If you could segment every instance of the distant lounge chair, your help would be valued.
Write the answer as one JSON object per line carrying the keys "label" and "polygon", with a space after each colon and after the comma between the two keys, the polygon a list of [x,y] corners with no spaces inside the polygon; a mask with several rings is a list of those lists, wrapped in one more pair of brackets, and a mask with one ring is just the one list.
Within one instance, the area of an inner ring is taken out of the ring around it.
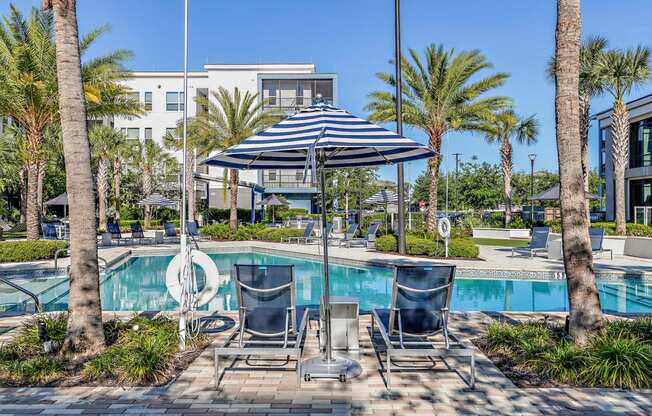
{"label": "distant lounge chair", "polygon": [[511,256],[513,257],[516,252],[523,252],[529,254],[531,258],[536,255],[537,252],[542,252],[547,251],[548,244],[550,232],[551,231],[550,227],[534,227],[532,233],[532,237],[530,242],[527,247],[517,248],[512,248],[512,252]]}
{"label": "distant lounge chair", "polygon": [[603,247],[604,241],[605,232],[604,228],[589,228],[589,233],[591,244],[592,252],[595,254],[601,254],[607,252],[609,252],[611,260],[613,260],[613,249],[607,249]]}
{"label": "distant lounge chair", "polygon": [[131,238],[134,243],[143,244],[150,244],[154,241],[150,238],[145,237],[143,228],[139,222],[130,224],[131,232]]}
{"label": "distant lounge chair", "polygon": [[112,242],[115,241],[118,245],[122,243],[129,244],[133,243],[133,239],[123,237],[121,233],[121,231],[119,225],[115,223],[108,223],[107,226],[107,231],[111,234],[111,238]]}
{"label": "distant lounge chair", "polygon": [[357,223],[354,223],[349,225],[348,229],[346,230],[343,238],[335,239],[335,240],[340,246],[349,244],[349,242],[353,240],[359,226]]}
{"label": "distant lounge chair", "polygon": [[306,242],[310,239],[314,228],[315,224],[314,222],[309,222],[304,229],[304,233],[303,236],[290,237],[286,238],[281,241],[289,243],[294,242],[296,241],[298,245],[301,241]]}
{"label": "distant lounge chair", "polygon": [[[317,236],[310,237],[304,241],[307,244],[316,243],[320,244],[323,240],[321,234],[318,238]],[[326,227],[326,231],[325,233],[327,237],[327,242],[331,237],[333,228],[333,224],[327,222]]]}
{"label": "distant lounge chair", "polygon": [[[386,348],[387,361],[385,369],[387,390],[391,390],[391,360],[395,357],[470,357],[470,373],[469,386],[474,389],[475,381],[475,359],[473,346],[461,341],[448,330],[449,308],[455,271],[455,265],[416,265],[414,266],[395,266],[391,305],[391,309],[374,309],[372,317],[372,339],[374,335],[374,329],[377,324]],[[443,334],[443,343],[434,341],[429,338],[439,333]],[[405,369],[405,360],[400,366]]]}
{"label": "distant lounge chair", "polygon": [[367,248],[369,247],[370,243],[375,243],[376,235],[382,223],[375,223],[370,225],[364,238],[354,238],[346,242],[346,246],[349,247],[356,245],[362,245]]}
{"label": "distant lounge chair", "polygon": [[56,240],[58,239],[58,235],[56,227],[54,223],[41,223],[42,235],[43,239],[48,240]]}
{"label": "distant lounge chair", "polygon": [[303,343],[308,317],[308,308],[298,312],[296,305],[294,265],[236,265],[236,291],[239,309],[239,324],[223,345],[214,349],[215,381],[215,388],[219,389],[220,379],[220,357],[233,356],[237,357],[262,356],[267,357],[271,356],[292,357],[297,360],[296,368],[297,384],[301,384],[301,362],[303,350]]}
{"label": "distant lounge chair", "polygon": [[199,226],[196,220],[194,221],[186,221],[186,231],[191,237],[195,237],[200,238],[199,227]]}
{"label": "distant lounge chair", "polygon": [[164,241],[167,242],[178,242],[180,241],[180,237],[179,237],[173,224],[169,223],[164,223]]}

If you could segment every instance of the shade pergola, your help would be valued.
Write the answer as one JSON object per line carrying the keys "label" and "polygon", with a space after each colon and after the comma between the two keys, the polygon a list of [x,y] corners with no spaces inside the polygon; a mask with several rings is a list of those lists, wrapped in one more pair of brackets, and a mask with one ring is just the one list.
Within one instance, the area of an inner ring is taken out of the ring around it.
{"label": "shade pergola", "polygon": [[153,193],[145,198],[138,202],[138,205],[143,206],[176,206],[177,202],[167,198],[158,193]]}
{"label": "shade pergola", "polygon": [[[277,124],[206,160],[206,164],[229,168],[244,169],[304,169],[304,178],[309,170],[312,175],[319,173],[322,207],[326,207],[325,186],[325,169],[336,168],[351,168],[383,165],[420,159],[434,156],[434,152],[425,146],[333,106],[322,102],[303,109]],[[362,370],[356,361],[346,358],[333,356],[331,337],[331,313],[328,256],[328,238],[326,230],[326,209],[321,209],[324,287],[323,300],[326,326],[325,330],[326,348],[325,357],[307,360],[302,366],[305,373],[337,378],[344,374],[348,378],[358,376]]]}
{"label": "shade pergola", "polygon": [[394,192],[390,190],[384,189],[366,199],[363,203],[371,205],[377,205],[398,204],[398,195]]}
{"label": "shade pergola", "polygon": [[[537,194],[531,196],[526,199],[529,201],[552,201],[560,199],[560,186],[561,185],[557,184],[552,187],[548,189]],[[598,199],[599,197],[592,193],[585,191],[585,197],[588,199]]]}
{"label": "shade pergola", "polygon": [[56,197],[49,200],[44,203],[45,206],[63,206],[63,218],[67,217],[67,211],[68,203],[67,192],[64,192]]}
{"label": "shade pergola", "polygon": [[273,215],[272,221],[275,222],[275,217],[274,206],[285,206],[289,205],[288,201],[281,197],[274,194],[272,194],[256,204],[262,206],[272,206],[272,217]]}

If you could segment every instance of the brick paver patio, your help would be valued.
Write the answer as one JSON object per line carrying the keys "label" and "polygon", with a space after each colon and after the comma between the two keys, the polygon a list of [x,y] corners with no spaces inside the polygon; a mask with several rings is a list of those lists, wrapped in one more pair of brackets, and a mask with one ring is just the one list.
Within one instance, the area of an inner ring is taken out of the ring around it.
{"label": "brick paver patio", "polygon": [[[361,349],[359,356],[364,371],[361,376],[346,383],[322,380],[302,383],[301,390],[296,390],[295,363],[274,363],[277,368],[262,367],[270,362],[240,360],[224,374],[221,391],[214,391],[212,349],[207,349],[175,380],[167,386],[152,388],[90,387],[55,388],[0,388],[0,414],[190,414],[235,415],[242,414],[277,415],[281,414],[304,415],[314,414],[361,415],[506,414],[549,414],[562,415],[585,414],[615,414],[652,415],[652,391],[629,392],[599,389],[553,388],[517,388],[480,352],[477,357],[478,379],[475,390],[470,390],[459,375],[468,376],[468,364],[450,361],[419,362],[429,370],[409,368],[409,363],[396,372],[393,368],[393,395],[387,392],[378,356],[382,354],[380,339],[371,339],[369,316],[362,316],[360,329]],[[490,320],[502,317],[510,319],[530,319],[530,314],[488,315],[479,313],[453,314],[450,326],[469,339],[477,335]],[[217,346],[230,331],[232,316],[210,322],[213,338]],[[310,356],[318,353],[314,326],[310,331],[305,355]]]}

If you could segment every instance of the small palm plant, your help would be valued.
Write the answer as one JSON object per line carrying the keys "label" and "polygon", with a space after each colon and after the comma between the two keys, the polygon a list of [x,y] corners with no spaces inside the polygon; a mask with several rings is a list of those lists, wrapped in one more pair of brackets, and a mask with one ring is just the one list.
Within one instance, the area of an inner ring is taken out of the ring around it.
{"label": "small palm plant", "polygon": [[597,63],[595,71],[604,88],[614,99],[612,114],[612,155],[614,167],[615,183],[616,217],[616,233],[623,236],[626,232],[625,219],[625,169],[627,165],[629,156],[629,114],[624,99],[625,95],[629,94],[634,87],[642,85],[650,79],[650,48],[640,46],[634,49],[620,50],[611,50],[603,54]]}
{"label": "small palm plant", "polygon": [[111,161],[125,144],[126,140],[125,136],[118,131],[111,127],[106,125],[96,125],[89,132],[89,138],[92,155],[95,160],[97,166],[96,183],[98,196],[99,228],[103,230],[107,230],[107,211],[109,188],[109,178]]}
{"label": "small palm plant", "polygon": [[490,143],[500,142],[500,152],[503,180],[505,208],[505,227],[509,227],[511,221],[512,209],[512,193],[511,180],[513,169],[513,150],[512,139],[514,139],[520,144],[531,144],[536,142],[539,128],[538,123],[534,116],[523,118],[519,117],[513,110],[503,110],[493,115],[488,121],[484,122],[481,126],[482,131],[484,131],[486,140]]}
{"label": "small palm plant", "polygon": [[[500,72],[478,78],[482,72],[493,67],[479,50],[455,52],[455,49],[446,50],[443,45],[432,45],[425,49],[423,60],[413,48],[409,50],[411,61],[406,57],[402,57],[403,100],[403,122],[424,131],[428,136],[428,145],[436,153],[428,162],[430,181],[427,231],[432,232],[436,230],[437,210],[437,194],[442,142],[446,134],[451,131],[465,131],[478,132],[482,121],[488,120],[493,113],[510,106],[510,99],[500,96],[486,96],[487,93],[503,85],[510,75]],[[391,122],[396,120],[395,102],[396,98],[392,93],[385,91],[374,91],[369,96],[370,101],[366,108],[371,112],[370,120],[382,122]],[[395,77],[387,73],[378,73],[377,77],[390,86],[396,86]]]}

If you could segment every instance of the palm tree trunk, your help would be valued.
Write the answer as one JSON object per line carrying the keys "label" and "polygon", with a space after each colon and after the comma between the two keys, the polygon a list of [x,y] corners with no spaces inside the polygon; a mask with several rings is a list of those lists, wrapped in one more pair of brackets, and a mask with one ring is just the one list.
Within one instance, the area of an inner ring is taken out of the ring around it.
{"label": "palm tree trunk", "polygon": [[38,206],[38,163],[35,161],[29,161],[27,168],[27,184],[26,207],[26,236],[28,240],[38,240],[40,235],[39,224],[39,218],[40,218]]}
{"label": "palm tree trunk", "polygon": [[500,153],[501,151],[501,159],[504,187],[505,209],[505,227],[509,228],[512,216],[512,189],[511,185],[512,165],[512,146],[508,137],[502,139]]}
{"label": "palm tree trunk", "polygon": [[46,162],[47,161],[43,160],[38,161],[37,191],[37,204],[38,208],[39,216],[40,217],[45,215],[43,203],[43,186],[45,171]]}
{"label": "palm tree trunk", "polygon": [[[152,175],[151,168],[148,166],[143,169],[143,196],[148,197],[152,192]],[[144,208],[144,227],[149,229],[150,225],[150,208],[147,204]]]}
{"label": "palm tree trunk", "polygon": [[436,233],[437,225],[438,183],[441,158],[441,145],[443,136],[442,132],[433,131],[429,133],[429,145],[436,155],[428,160],[428,173],[430,178],[429,193],[429,204],[427,213],[428,218],[427,223],[427,229],[428,233],[432,234]]}
{"label": "palm tree trunk", "polygon": [[239,176],[239,171],[236,169],[229,169],[230,183],[230,227],[231,231],[236,231],[238,226],[237,207],[238,190]]}
{"label": "palm tree trunk", "polygon": [[580,39],[581,31],[580,0],[558,0],[557,5],[556,50],[556,130],[560,180],[560,193],[564,266],[566,270],[570,311],[569,316],[569,325],[570,335],[577,345],[585,345],[594,333],[603,326],[601,310],[592,262],[591,245],[588,232],[589,223],[586,214],[586,200],[583,193],[584,185],[581,163],[581,148],[579,102]]}
{"label": "palm tree trunk", "polygon": [[621,235],[626,235],[625,192],[625,170],[628,161],[629,147],[629,115],[625,103],[619,99],[614,102],[612,119],[613,121],[613,138],[612,151],[614,167],[615,182],[616,234]]}
{"label": "palm tree trunk", "polygon": [[117,157],[114,161],[113,187],[114,195],[114,201],[115,219],[118,224],[120,219],[121,197],[121,181],[122,165],[122,161],[120,157]]}
{"label": "palm tree trunk", "polygon": [[98,165],[97,182],[98,200],[99,208],[98,206],[99,216],[99,229],[106,231],[107,229],[107,205],[108,183],[108,168],[109,160],[103,156],[99,161]]}
{"label": "palm tree trunk", "polygon": [[21,168],[20,175],[20,224],[26,224],[27,213],[27,205],[28,183],[28,168],[29,167],[25,166]]}
{"label": "palm tree trunk", "polygon": [[55,24],[57,71],[59,87],[59,103],[66,170],[66,180],[70,209],[70,245],[71,255],[69,303],[69,314],[66,337],[62,348],[65,353],[77,353],[94,354],[104,349],[105,343],[102,321],[96,230],[95,203],[93,188],[90,147],[87,135],[87,121],[82,81],[76,11],[76,0],[51,0]]}
{"label": "palm tree trunk", "polygon": [[[584,190],[589,193],[589,178],[590,172],[589,149],[589,134],[591,118],[590,117],[590,94],[585,90],[581,90],[579,95],[580,111],[580,128],[581,146],[582,168],[584,183]],[[587,216],[590,220],[590,202],[587,200]]]}

